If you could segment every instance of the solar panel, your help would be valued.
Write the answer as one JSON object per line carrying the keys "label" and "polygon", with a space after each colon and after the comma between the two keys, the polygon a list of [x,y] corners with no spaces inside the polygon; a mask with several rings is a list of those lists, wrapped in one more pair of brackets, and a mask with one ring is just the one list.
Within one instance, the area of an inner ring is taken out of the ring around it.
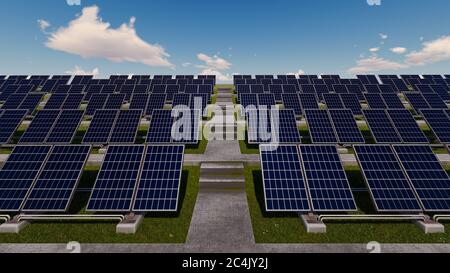
{"label": "solar panel", "polygon": [[133,144],[135,141],[139,127],[141,119],[142,114],[142,110],[128,110],[126,111],[120,111],[109,141],[111,143],[126,143]]}
{"label": "solar panel", "polygon": [[[123,212],[131,210],[133,197],[139,174],[145,146],[137,145],[131,146],[109,146],[93,189],[87,207],[87,211],[119,211]],[[158,164],[156,161],[154,164]]]}
{"label": "solar panel", "polygon": [[28,94],[22,102],[18,108],[19,109],[28,110],[30,113],[34,111],[39,104],[43,96],[43,94]]}
{"label": "solar panel", "polygon": [[0,171],[0,211],[4,211],[8,212],[19,211],[33,183],[38,175],[41,168],[46,160],[47,156],[51,149],[51,146],[16,146],[3,167]]}
{"label": "solar panel", "polygon": [[374,138],[377,143],[402,143],[402,140],[398,134],[398,133],[387,114],[384,110],[363,110],[366,122],[370,129]]}
{"label": "solar panel", "polygon": [[20,138],[19,143],[30,143],[37,144],[44,143],[49,133],[53,127],[58,118],[60,111],[58,110],[43,110],[38,112],[36,116],[31,123],[28,128],[25,132]]}
{"label": "solar panel", "polygon": [[341,98],[343,104],[346,109],[350,109],[352,111],[353,115],[362,115],[361,105],[359,101],[358,97],[353,94],[340,94]]}
{"label": "solar panel", "polygon": [[421,93],[414,93],[410,92],[404,94],[407,99],[416,112],[422,109],[430,109],[430,106],[422,95]]}
{"label": "solar panel", "polygon": [[307,122],[311,137],[313,143],[338,143],[337,136],[336,138],[335,130],[328,114],[328,110],[322,110],[306,109],[305,114]]}
{"label": "solar panel", "polygon": [[60,144],[70,144],[75,136],[77,131],[77,129],[80,125],[82,121],[84,114],[84,110],[62,110],[57,120],[47,138],[45,143]]}
{"label": "solar panel", "polygon": [[[102,94],[113,94],[116,90],[117,86],[114,84],[108,84],[104,85],[101,91]],[[123,93],[122,95],[124,95]]]}
{"label": "solar panel", "polygon": [[395,94],[396,92],[391,85],[390,85],[382,84],[384,85],[379,85],[379,90],[380,88],[381,93],[386,94]]}
{"label": "solar panel", "polygon": [[9,110],[18,109],[21,104],[27,95],[25,94],[12,94],[12,95],[8,97],[8,98],[3,105],[1,109],[5,110]]}
{"label": "solar panel", "polygon": [[97,110],[85,135],[83,140],[83,144],[104,144],[108,143],[110,136],[111,131],[114,126],[119,110]]}
{"label": "solar panel", "polygon": [[323,94],[329,93],[329,90],[327,85],[323,84],[318,84],[314,85],[314,86],[316,93],[316,94],[319,99],[319,100],[323,100]]}
{"label": "solar panel", "polygon": [[248,142],[251,144],[270,143],[273,139],[271,119],[271,111],[267,109],[247,109],[246,116],[247,128]]}
{"label": "solar panel", "polygon": [[400,211],[412,212],[421,211],[420,205],[394,153],[391,147],[387,145],[363,145],[365,146],[355,145],[354,149],[365,180],[369,188],[371,196],[375,204],[377,211],[392,212],[402,212]]}
{"label": "solar panel", "polygon": [[10,140],[14,133],[18,128],[27,114],[27,110],[6,110],[4,111],[3,111],[0,117],[0,144],[5,144],[9,143]]}
{"label": "solar panel", "polygon": [[393,94],[385,93],[386,94],[381,94],[382,98],[386,105],[388,109],[403,109],[405,108],[402,102],[398,96],[397,94]]}
{"label": "solar panel", "polygon": [[327,94],[323,94],[323,97],[328,109],[343,109],[345,108],[339,94],[334,93],[331,93]]}
{"label": "solar panel", "polygon": [[90,151],[90,146],[55,146],[52,150],[25,202],[22,211],[36,212],[40,211],[51,212],[66,212],[71,201],[85,165],[87,161]]}
{"label": "solar panel", "polygon": [[152,119],[150,124],[150,128],[148,132],[147,139],[147,143],[171,143],[172,137],[172,127],[174,122],[174,118],[172,116],[172,110],[154,110],[152,115]]}
{"label": "solar panel", "polygon": [[93,115],[97,109],[98,110],[103,109],[104,106],[108,98],[108,95],[106,94],[93,94],[86,109],[86,115]]}
{"label": "solar panel", "polygon": [[276,105],[275,96],[272,94],[257,94],[258,102],[258,107],[263,106],[265,106],[269,108],[270,109],[271,107]]}
{"label": "solar panel", "polygon": [[438,94],[434,93],[424,93],[422,95],[428,104],[429,104],[432,109],[448,109],[448,107],[446,104]]}
{"label": "solar panel", "polygon": [[94,84],[88,86],[86,94],[84,99],[87,101],[90,101],[93,95],[96,94],[100,94],[101,91],[103,87],[102,85]]}
{"label": "solar panel", "polygon": [[56,94],[65,94],[69,93],[70,87],[71,87],[70,85],[62,84],[63,85],[58,85],[55,89],[53,93]]}
{"label": "solar panel", "polygon": [[145,113],[149,96],[149,94],[134,94],[131,100],[129,109],[134,110],[141,110]]}
{"label": "solar panel", "polygon": [[241,94],[239,100],[240,100],[240,104],[245,108],[249,107],[247,106],[252,106],[257,107],[258,103],[258,99],[257,94]]}
{"label": "solar panel", "polygon": [[[120,88],[120,92],[118,93],[125,94],[125,100],[128,101],[130,100],[134,92],[135,86],[136,85],[126,84],[127,85],[122,85]],[[146,92],[142,92],[140,93],[144,93]]]}
{"label": "solar panel", "polygon": [[272,127],[273,141],[279,143],[301,143],[301,137],[297,126],[295,114],[293,110],[284,109],[284,110],[271,111],[272,120],[271,125]]}
{"label": "solar panel", "polygon": [[79,109],[84,97],[84,95],[82,94],[68,94],[67,97],[62,106],[62,109],[67,110],[74,110]]}
{"label": "solar panel", "polygon": [[351,111],[351,110],[337,109],[333,110],[329,110],[330,117],[334,125],[339,142],[344,144],[351,143],[365,143],[365,140],[361,132],[358,127],[358,126]]}
{"label": "solar panel", "polygon": [[326,145],[314,146],[309,145],[307,146],[300,146],[300,153],[306,180],[312,203],[312,207],[314,211],[356,211],[356,206],[352,191],[337,150],[336,146],[324,146]]}
{"label": "solar panel", "polygon": [[205,111],[209,102],[211,95],[209,94],[192,94],[191,97],[191,103],[190,108],[196,110]]}
{"label": "solar panel", "polygon": [[166,99],[166,94],[150,94],[148,102],[146,111],[146,115],[151,116],[154,110],[162,110],[164,107]]}
{"label": "solar panel", "polygon": [[442,110],[424,109],[420,111],[425,120],[429,126],[436,136],[439,142],[444,143],[450,143],[450,120],[446,113]]}
{"label": "solar panel", "polygon": [[394,146],[394,150],[397,155],[399,160],[414,188],[422,204],[426,211],[433,211],[437,212],[442,211],[450,211],[450,180],[448,175],[441,165],[435,154],[429,146],[424,146],[420,145],[416,146],[403,146]]}
{"label": "solar panel", "polygon": [[308,109],[319,109],[318,100],[317,96],[314,94],[299,94],[299,99],[303,110]]}
{"label": "solar panel", "polygon": [[191,94],[175,94],[173,99],[172,106],[173,108],[182,105],[180,106],[190,107],[191,103]]}
{"label": "solar panel", "polygon": [[148,146],[137,188],[135,202],[134,200],[133,211],[176,211],[178,207],[178,203],[181,178],[183,162],[184,146],[173,145],[171,146]]}
{"label": "solar panel", "polygon": [[366,84],[368,85],[364,85],[364,87],[367,93],[373,93],[371,94],[377,93],[381,93],[381,91],[379,87],[379,85],[373,84]]}
{"label": "solar panel", "polygon": [[450,92],[448,85],[446,84],[435,84],[431,85],[432,90],[440,96],[442,100],[446,101],[450,101],[450,97],[449,90]]}
{"label": "solar panel", "polygon": [[283,103],[285,108],[293,110],[296,116],[301,116],[302,114],[302,107],[299,99],[298,94],[283,94],[282,97]]}
{"label": "solar panel", "polygon": [[279,212],[286,211],[300,212],[303,211],[310,211],[310,206],[304,178],[302,172],[301,160],[296,146],[260,145],[261,160],[261,164],[263,176],[264,193],[266,209],[268,211],[275,211]]}
{"label": "solar panel", "polygon": [[428,139],[420,128],[416,121],[412,115],[408,110],[404,109],[392,109],[387,111],[392,122],[396,128],[404,143],[429,143]]}
{"label": "solar panel", "polygon": [[121,108],[123,103],[124,103],[125,98],[125,94],[110,94],[105,104],[103,109],[119,109]]}
{"label": "solar panel", "polygon": [[47,102],[44,108],[46,110],[56,110],[61,109],[61,108],[65,101],[67,96],[66,94],[52,94],[48,101]]}
{"label": "solar panel", "polygon": [[366,93],[364,95],[368,104],[371,109],[386,109],[388,108],[386,104],[383,99],[381,94],[373,93]]}

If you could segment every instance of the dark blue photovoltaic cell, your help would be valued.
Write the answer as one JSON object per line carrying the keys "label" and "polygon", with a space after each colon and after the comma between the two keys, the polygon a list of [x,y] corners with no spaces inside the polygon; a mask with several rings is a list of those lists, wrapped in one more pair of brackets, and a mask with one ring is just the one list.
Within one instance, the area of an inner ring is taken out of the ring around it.
{"label": "dark blue photovoltaic cell", "polygon": [[152,115],[154,110],[162,110],[164,107],[166,100],[166,94],[150,94],[146,110],[146,115],[150,116]]}
{"label": "dark blue photovoltaic cell", "polygon": [[25,132],[20,138],[19,143],[33,143],[35,144],[44,143],[49,133],[53,127],[58,118],[60,111],[58,110],[43,110],[38,112],[38,113],[29,126]]}
{"label": "dark blue photovoltaic cell", "polygon": [[131,210],[133,197],[139,176],[139,172],[144,152],[145,146],[132,145],[134,146],[109,146],[104,160],[102,166],[98,175],[87,207],[87,211],[116,211],[125,212]]}
{"label": "dark blue photovoltaic cell", "polygon": [[370,108],[373,109],[386,109],[388,108],[382,97],[382,94],[374,93],[366,93],[368,94],[364,94],[367,102]]}
{"label": "dark blue photovoltaic cell", "polygon": [[310,211],[310,207],[304,179],[302,172],[302,168],[297,146],[264,145],[260,145],[260,149],[265,201],[267,211],[279,211],[277,212],[288,211],[298,212],[305,211]]}
{"label": "dark blue photovoltaic cell", "polygon": [[34,111],[39,104],[43,96],[43,94],[28,94],[24,100],[22,102],[18,108],[19,109],[28,110],[29,112],[30,113]]}
{"label": "dark blue photovoltaic cell", "polygon": [[172,137],[172,127],[174,122],[174,118],[172,116],[172,110],[154,110],[152,115],[152,119],[150,125],[147,137],[147,143],[171,143]]}
{"label": "dark blue photovoltaic cell", "polygon": [[134,94],[131,99],[130,106],[130,108],[128,109],[135,110],[142,110],[144,114],[145,113],[147,106],[148,99],[150,95],[148,94]]}
{"label": "dark blue photovoltaic cell", "polygon": [[9,142],[11,138],[14,133],[18,128],[27,114],[27,110],[4,110],[0,117],[0,144],[5,144]]}
{"label": "dark blue photovoltaic cell", "polygon": [[295,115],[293,110],[283,109],[284,110],[273,111],[271,117],[272,115],[272,122],[271,122],[273,138],[274,142],[281,143],[301,143],[301,138],[299,130],[297,126],[296,119]]}
{"label": "dark blue photovoltaic cell", "polygon": [[416,121],[412,115],[411,112],[405,109],[392,109],[387,111],[388,115],[396,128],[404,143],[429,143],[428,139],[420,128]]}
{"label": "dark blue photovoltaic cell", "polygon": [[365,143],[365,140],[360,130],[359,129],[355,119],[351,110],[341,109],[337,109],[335,110],[329,110],[330,117],[334,125],[335,130],[340,143],[344,144],[349,143]]}
{"label": "dark blue photovoltaic cell", "polygon": [[343,109],[345,108],[343,103],[339,94],[331,93],[327,94],[323,94],[323,97],[328,109]]}
{"label": "dark blue photovoltaic cell", "polygon": [[68,208],[70,201],[71,201],[90,152],[90,146],[55,146],[50,154],[24,204],[22,211],[30,211],[35,212],[39,211],[52,212],[65,212]]}
{"label": "dark blue photovoltaic cell", "polygon": [[434,93],[424,93],[422,95],[428,104],[429,104],[432,109],[448,109],[448,107],[446,104],[438,94]]}
{"label": "dark blue photovoltaic cell", "polygon": [[119,110],[97,110],[91,123],[85,135],[83,140],[83,144],[104,144],[108,143],[110,136],[111,131],[114,126]]}
{"label": "dark blue photovoltaic cell", "polygon": [[309,109],[305,110],[305,114],[312,141],[314,143],[338,143],[334,128],[329,116],[327,110],[319,110]]}
{"label": "dark blue photovoltaic cell", "polygon": [[389,109],[403,109],[405,108],[402,102],[398,96],[397,94],[393,94],[385,93],[386,94],[381,94],[382,98]]}
{"label": "dark blue photovoltaic cell", "polygon": [[285,109],[289,109],[294,110],[296,116],[301,116],[302,114],[302,109],[298,95],[299,94],[282,94],[282,98],[284,107]]}
{"label": "dark blue photovoltaic cell", "polygon": [[46,159],[48,154],[51,150],[51,146],[16,146],[3,167],[0,172],[0,211],[13,212],[19,211],[24,200]]}
{"label": "dark blue photovoltaic cell", "polygon": [[365,110],[363,111],[367,124],[371,131],[374,138],[377,143],[402,143],[402,140],[398,134],[398,133],[391,121],[385,110]]}
{"label": "dark blue photovoltaic cell", "polygon": [[401,164],[406,171],[407,175],[419,197],[422,204],[426,211],[433,211],[437,212],[442,211],[450,211],[450,178],[429,146],[415,146],[403,145],[401,146],[394,146],[394,150],[398,157]]}
{"label": "dark blue photovoltaic cell", "polygon": [[191,94],[175,94],[173,99],[172,106],[173,108],[179,106],[181,106],[190,107],[191,103]]}
{"label": "dark blue photovoltaic cell", "polygon": [[414,93],[408,92],[410,93],[405,93],[405,96],[409,102],[409,104],[413,107],[416,112],[422,109],[430,109],[430,106],[422,95],[421,93]]}
{"label": "dark blue photovoltaic cell", "polygon": [[45,143],[62,144],[70,144],[75,136],[77,129],[81,123],[84,115],[84,110],[62,110],[57,120],[47,138]]}
{"label": "dark blue photovoltaic cell", "polygon": [[420,111],[428,125],[441,143],[450,143],[450,120],[444,110],[426,110],[424,109]]}
{"label": "dark blue photovoltaic cell", "polygon": [[8,98],[3,105],[1,109],[5,110],[9,110],[18,109],[21,104],[27,95],[25,94],[12,94],[12,95],[8,97]]}
{"label": "dark blue photovoltaic cell", "polygon": [[303,111],[304,111],[307,109],[319,109],[318,99],[316,95],[314,94],[299,94],[299,97],[300,101]]}
{"label": "dark blue photovoltaic cell", "polygon": [[130,143],[130,144],[134,143],[136,138],[139,125],[141,120],[142,112],[141,110],[128,110],[126,111],[120,111],[119,116],[118,114],[117,120],[111,134],[110,143]]}
{"label": "dark blue photovoltaic cell", "polygon": [[134,204],[133,211],[177,211],[178,207],[178,201],[181,179],[183,160],[184,146],[172,145],[174,146],[148,146],[147,149],[138,185]]}
{"label": "dark blue photovoltaic cell", "polygon": [[61,108],[64,110],[75,110],[79,109],[84,97],[84,94],[68,94],[66,99]]}
{"label": "dark blue photovoltaic cell", "polygon": [[105,104],[103,109],[121,109],[121,107],[125,99],[125,94],[110,94]]}
{"label": "dark blue photovoltaic cell", "polygon": [[267,143],[271,142],[273,138],[271,120],[270,116],[271,112],[267,108],[266,110],[260,109],[258,110],[254,109],[252,110],[248,110],[246,114],[247,132],[247,136],[249,144],[254,144]]}
{"label": "dark blue photovoltaic cell", "polygon": [[351,211],[356,210],[356,206],[352,192],[345,172],[337,150],[336,146],[327,146],[323,145],[317,146],[302,146],[300,148],[300,153],[303,165],[306,180],[310,194],[312,205],[314,211]]}
{"label": "dark blue photovoltaic cell", "polygon": [[257,94],[258,102],[258,107],[265,106],[270,109],[271,107],[276,105],[275,96],[272,94]]}
{"label": "dark blue photovoltaic cell", "polygon": [[363,115],[360,102],[358,98],[355,94],[340,94],[343,104],[346,109],[350,109],[352,111],[353,115]]}
{"label": "dark blue photovoltaic cell", "polygon": [[376,207],[377,211],[394,212],[402,212],[400,211],[410,212],[421,211],[421,207],[397,159],[391,147],[387,145],[363,145],[365,146],[355,145],[354,149],[359,163],[365,179],[368,185],[371,195]]}
{"label": "dark blue photovoltaic cell", "polygon": [[96,110],[104,109],[103,108],[108,98],[108,94],[93,94],[89,101],[88,105],[86,109],[86,115],[94,115]]}
{"label": "dark blue photovoltaic cell", "polygon": [[61,109],[63,104],[66,99],[67,95],[65,94],[52,94],[48,101],[47,102],[44,108],[44,110],[56,110]]}
{"label": "dark blue photovoltaic cell", "polygon": [[258,103],[258,101],[257,94],[241,94],[239,100],[240,98],[240,104],[245,108],[249,107],[247,106],[252,106],[257,107]]}

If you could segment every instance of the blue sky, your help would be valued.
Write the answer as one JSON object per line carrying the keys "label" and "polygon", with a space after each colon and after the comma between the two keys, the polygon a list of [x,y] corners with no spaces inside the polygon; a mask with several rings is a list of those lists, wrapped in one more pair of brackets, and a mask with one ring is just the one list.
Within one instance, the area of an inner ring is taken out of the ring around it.
{"label": "blue sky", "polygon": [[[109,0],[95,1],[81,0],[81,6],[69,6],[65,0],[16,0],[7,2],[0,11],[0,29],[3,38],[0,44],[0,74],[55,74],[99,70],[99,77],[114,74],[185,74],[216,73],[226,81],[235,73],[246,74],[282,74],[303,72],[309,74],[339,74],[346,76],[357,73],[392,73],[441,74],[450,73],[450,15],[450,0],[381,0],[381,6],[369,6],[366,0],[311,0],[243,1],[234,0],[222,1],[200,0]],[[88,8],[96,17],[74,23],[78,19],[88,17]],[[105,31],[101,26],[101,22],[110,24]],[[121,24],[126,24],[127,31],[120,30]]]}

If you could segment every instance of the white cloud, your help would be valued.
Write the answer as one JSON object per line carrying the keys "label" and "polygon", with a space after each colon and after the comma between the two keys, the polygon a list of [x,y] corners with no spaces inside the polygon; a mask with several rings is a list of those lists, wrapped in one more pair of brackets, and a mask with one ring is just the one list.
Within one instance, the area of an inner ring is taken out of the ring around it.
{"label": "white cloud", "polygon": [[369,51],[373,53],[375,53],[379,51],[381,49],[378,47],[373,47],[375,48],[370,48]]}
{"label": "white cloud", "polygon": [[406,63],[413,65],[422,65],[434,63],[447,60],[450,60],[450,36],[443,36],[435,40],[430,41],[423,43],[423,48],[419,51],[414,51],[410,53],[406,56]]}
{"label": "white cloud", "polygon": [[387,34],[379,33],[380,38],[383,40],[384,40],[388,39],[388,35]]}
{"label": "white cloud", "polygon": [[186,62],[181,65],[184,67],[188,67],[192,65],[192,63],[188,62]]}
{"label": "white cloud", "polygon": [[100,74],[100,72],[98,68],[95,68],[91,71],[87,71],[83,69],[79,66],[74,66],[76,67],[72,70],[67,71],[64,73],[71,75],[92,75],[95,77],[99,76]]}
{"label": "white cloud", "polygon": [[206,54],[201,53],[197,55],[197,58],[205,63],[204,67],[212,68],[218,70],[226,70],[230,68],[231,67],[231,63],[230,63],[224,59],[219,57],[216,55],[212,57],[206,55]]}
{"label": "white cloud", "polygon": [[37,20],[37,22],[41,31],[44,32],[52,25],[47,21],[42,19],[38,19],[40,20]]}
{"label": "white cloud", "polygon": [[367,73],[386,70],[396,70],[404,68],[408,67],[407,66],[407,65],[389,60],[380,57],[374,56],[367,58],[358,60],[356,66],[348,70],[348,73],[353,74],[363,73]]}
{"label": "white cloud", "polygon": [[232,81],[231,77],[229,73],[225,73],[224,70],[228,70],[231,68],[232,64],[226,60],[216,55],[212,57],[202,53],[201,53],[197,55],[198,59],[204,63],[196,66],[198,68],[202,69],[202,70],[199,75],[214,75],[216,76],[218,81]]}
{"label": "white cloud", "polygon": [[173,67],[168,59],[170,56],[163,47],[157,44],[150,44],[141,39],[137,34],[134,25],[136,21],[135,17],[131,18],[128,24],[124,23],[117,29],[111,28],[110,23],[103,21],[99,16],[99,8],[95,6],[83,8],[82,14],[69,23],[67,27],[61,27],[55,32],[50,34],[46,46],[50,48],[68,53],[79,55],[85,58],[103,58],[115,62],[127,62],[142,63],[150,66]]}
{"label": "white cloud", "polygon": [[287,73],[287,75],[295,75],[297,77],[300,75],[305,75],[305,72],[301,69],[300,69],[296,72]]}
{"label": "white cloud", "polygon": [[390,51],[396,54],[405,54],[407,51],[407,49],[403,47],[393,47],[395,48],[391,48]]}

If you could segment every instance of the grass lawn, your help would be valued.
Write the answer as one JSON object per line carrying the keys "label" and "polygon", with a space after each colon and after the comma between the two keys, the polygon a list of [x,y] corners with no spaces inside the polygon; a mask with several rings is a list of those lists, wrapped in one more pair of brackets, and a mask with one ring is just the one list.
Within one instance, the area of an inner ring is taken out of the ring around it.
{"label": "grass lawn", "polygon": [[204,154],[206,150],[208,142],[208,141],[204,139],[200,141],[199,144],[195,145],[186,145],[185,148],[185,154]]}
{"label": "grass lawn", "polygon": [[[246,189],[254,234],[257,243],[366,243],[372,241],[376,241],[382,243],[450,243],[450,225],[446,225],[447,234],[425,234],[413,224],[409,222],[327,222],[327,234],[308,234],[305,229],[298,216],[294,213],[270,213],[265,211],[262,177],[260,168],[246,166]],[[355,193],[355,198],[360,211],[368,214],[375,213],[368,193],[359,193]],[[357,167],[353,167],[346,170],[352,187],[357,188],[365,186],[360,172]]]}
{"label": "grass lawn", "polygon": [[[179,204],[179,211],[174,213],[152,213],[148,214],[139,228],[137,233],[133,235],[119,235],[115,233],[116,222],[99,222],[95,223],[77,222],[44,222],[34,223],[26,228],[19,234],[0,234],[0,243],[66,243],[70,241],[76,241],[82,243],[184,243],[186,240],[198,191],[199,171],[199,167],[185,167],[183,170]],[[72,203],[69,212],[73,214],[78,213],[82,214],[90,194],[81,192],[76,194],[75,198]],[[83,188],[92,187],[98,172],[97,168],[88,168],[83,175],[79,188]]]}

